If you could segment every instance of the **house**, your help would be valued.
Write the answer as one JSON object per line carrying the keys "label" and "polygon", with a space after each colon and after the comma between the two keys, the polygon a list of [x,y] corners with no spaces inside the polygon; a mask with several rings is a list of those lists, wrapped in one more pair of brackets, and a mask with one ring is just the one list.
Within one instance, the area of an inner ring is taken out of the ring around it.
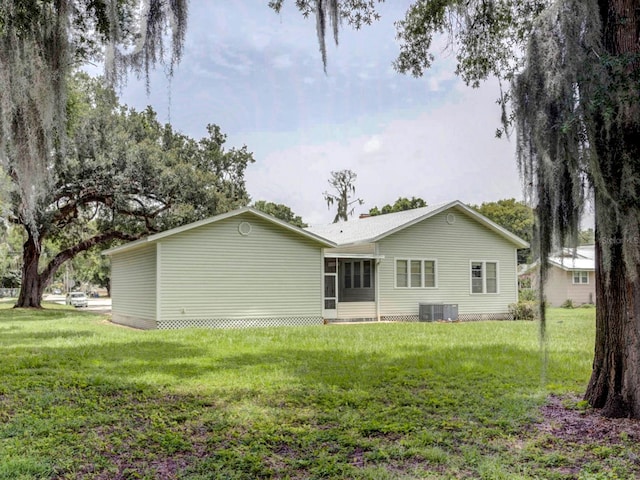
{"label": "house", "polygon": [[263,213],[247,207],[160,233],[105,251],[111,259],[112,322],[145,329],[165,329],[187,327],[222,327],[323,324],[321,304],[323,248],[335,247],[332,242]]}
{"label": "house", "polygon": [[[337,244],[335,248],[324,248],[325,273],[325,292],[323,318],[328,319],[369,319],[399,321],[419,321],[421,305],[427,308],[431,305],[453,306],[451,313],[461,320],[509,318],[508,306],[518,301],[517,272],[517,249],[529,247],[527,243],[459,201],[310,228],[310,231]],[[433,314],[447,319],[446,308],[432,310]]]}
{"label": "house", "polygon": [[112,318],[114,322],[141,328],[220,327],[321,324],[327,321],[350,320],[375,320],[410,321],[441,318],[480,319],[508,318],[508,305],[517,301],[517,249],[529,246],[525,242],[458,201],[444,204],[306,229],[300,229],[248,207],[161,233],[106,251],[112,262]]}
{"label": "house", "polygon": [[[588,304],[595,304],[595,252],[594,245],[587,245],[575,248],[565,248],[548,259],[549,265],[548,274],[545,286],[545,296],[547,304],[558,308],[570,300],[573,305]],[[532,278],[532,284],[535,288],[535,278],[537,274],[537,268],[535,264],[527,271],[523,272],[523,276],[528,276]]]}

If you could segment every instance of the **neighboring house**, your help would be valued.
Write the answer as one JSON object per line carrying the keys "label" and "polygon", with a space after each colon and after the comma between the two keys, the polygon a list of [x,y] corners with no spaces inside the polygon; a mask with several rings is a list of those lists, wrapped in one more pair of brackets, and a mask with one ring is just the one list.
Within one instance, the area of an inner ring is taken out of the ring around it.
{"label": "neighboring house", "polygon": [[[528,247],[527,243],[460,202],[450,203],[301,230],[249,207],[148,237],[104,252],[112,258],[112,317],[114,322],[142,328],[162,328],[321,324],[325,321],[346,320],[418,320],[421,312],[425,318],[495,319],[508,318],[508,305],[517,301],[517,249]],[[437,304],[447,305],[444,311]]]}
{"label": "neighboring house", "polygon": [[[548,275],[545,285],[545,295],[546,301],[549,306],[559,307],[569,300],[575,305],[595,303],[595,254],[594,245],[588,245],[575,248],[565,248],[557,254],[549,258],[549,266]],[[537,265],[533,265],[528,271],[522,274],[532,278],[532,288],[536,286]]]}

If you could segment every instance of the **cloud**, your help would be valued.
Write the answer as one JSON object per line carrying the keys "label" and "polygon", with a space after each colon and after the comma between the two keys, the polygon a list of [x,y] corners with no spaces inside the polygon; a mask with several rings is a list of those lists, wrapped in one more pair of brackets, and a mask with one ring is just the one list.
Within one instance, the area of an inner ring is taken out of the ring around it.
{"label": "cloud", "polygon": [[219,72],[232,71],[246,75],[252,70],[253,62],[245,52],[233,48],[223,43],[213,44],[213,48],[209,49],[207,53],[208,60],[212,63],[213,68]]}
{"label": "cloud", "polygon": [[294,64],[290,54],[281,54],[272,58],[271,61],[272,66],[277,69],[287,69],[293,66]]}
{"label": "cloud", "polygon": [[[391,203],[401,196],[422,198],[431,204],[459,199],[468,203],[478,203],[512,197],[521,198],[521,190],[514,155],[514,146],[504,139],[499,140],[494,137],[494,132],[499,123],[499,112],[495,104],[496,88],[483,88],[478,90],[467,89],[457,100],[403,119],[389,117],[389,122],[380,126],[373,134],[365,135],[355,133],[344,139],[315,144],[306,143],[272,152],[247,171],[247,182],[249,190],[256,199],[265,199],[287,204],[308,222],[314,224],[331,222],[332,215],[323,200],[322,194],[328,187],[327,181],[331,171],[348,168],[357,173],[356,195],[364,199],[366,203],[357,210],[364,213],[373,207]],[[335,129],[339,130],[345,126],[336,124]]]}
{"label": "cloud", "polygon": [[495,84],[479,90],[468,89],[453,73],[455,58],[440,59],[420,80],[398,74],[390,65],[398,52],[392,21],[402,17],[406,7],[395,1],[379,4],[384,20],[358,32],[342,30],[339,48],[329,43],[328,74],[323,73],[313,19],[303,19],[291,1],[279,16],[267,8],[250,7],[243,2],[192,2],[184,57],[169,90],[159,74],[152,77],[152,97],[145,97],[143,81],[124,96],[122,101],[142,108],[150,102],[162,116],[167,111],[175,128],[197,138],[205,134],[204,125],[216,122],[229,137],[228,147],[246,144],[257,160],[246,171],[247,187],[252,197],[286,204],[310,223],[327,223],[333,218],[322,198],[331,171],[349,168],[357,173],[356,194],[366,200],[360,211],[390,203],[400,196],[419,196],[431,204],[455,199],[476,203],[521,195],[513,148],[506,140],[497,141],[493,134],[499,123],[499,111],[494,102],[498,95]]}
{"label": "cloud", "polygon": [[382,146],[382,143],[379,136],[375,135],[365,142],[363,149],[364,153],[371,154],[369,153],[374,153],[379,152]]}

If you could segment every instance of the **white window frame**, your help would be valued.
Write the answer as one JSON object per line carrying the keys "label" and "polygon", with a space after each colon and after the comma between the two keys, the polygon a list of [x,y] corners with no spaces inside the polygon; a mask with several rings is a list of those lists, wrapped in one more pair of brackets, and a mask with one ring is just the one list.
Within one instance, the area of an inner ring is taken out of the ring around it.
{"label": "white window frame", "polygon": [[[438,263],[436,259],[430,259],[426,258],[428,259],[422,259],[423,272],[423,285],[425,285],[423,288],[428,289],[437,289],[438,287]],[[433,262],[433,266],[434,284],[433,286],[426,286],[426,269],[424,267],[425,262]]]}
{"label": "white window frame", "polygon": [[[438,289],[438,263],[437,259],[431,258],[394,258],[394,288],[399,289]],[[406,262],[407,268],[407,286],[398,286],[398,261]],[[425,286],[426,283],[425,278],[425,262],[433,262],[434,270],[434,286]],[[412,262],[420,262],[420,285],[416,286],[412,284],[412,275],[411,270]]]}
{"label": "white window frame", "polygon": [[[572,283],[575,285],[587,285],[590,283],[589,280],[589,271],[587,270],[576,270],[572,272]],[[578,281],[576,281],[576,274],[579,274]],[[586,275],[586,282],[581,281],[585,278]]]}
{"label": "white window frame", "polygon": [[[495,295],[500,294],[500,266],[499,261],[495,260],[470,260],[469,265],[469,291],[471,295]],[[489,264],[495,264],[496,268],[496,292],[487,292],[487,282],[486,265]],[[473,264],[481,264],[482,282],[482,292],[473,292]]]}

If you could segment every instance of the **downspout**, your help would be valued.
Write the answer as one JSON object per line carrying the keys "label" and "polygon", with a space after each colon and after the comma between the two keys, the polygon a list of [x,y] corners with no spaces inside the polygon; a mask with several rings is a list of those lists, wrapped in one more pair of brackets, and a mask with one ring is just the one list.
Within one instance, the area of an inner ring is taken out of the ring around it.
{"label": "downspout", "polygon": [[515,278],[516,278],[515,285],[515,296],[514,303],[518,303],[519,299],[519,282],[518,261],[518,250],[516,247],[515,252],[515,269],[516,273]]}
{"label": "downspout", "polygon": [[156,312],[155,316],[156,324],[156,330],[162,322],[162,304],[161,300],[162,284],[162,267],[161,242],[157,242],[156,245],[156,308]]}
{"label": "downspout", "polygon": [[378,271],[379,269],[380,259],[376,257],[375,264],[375,303],[376,317],[378,322],[381,322],[379,303],[380,290],[379,283],[379,275]]}

